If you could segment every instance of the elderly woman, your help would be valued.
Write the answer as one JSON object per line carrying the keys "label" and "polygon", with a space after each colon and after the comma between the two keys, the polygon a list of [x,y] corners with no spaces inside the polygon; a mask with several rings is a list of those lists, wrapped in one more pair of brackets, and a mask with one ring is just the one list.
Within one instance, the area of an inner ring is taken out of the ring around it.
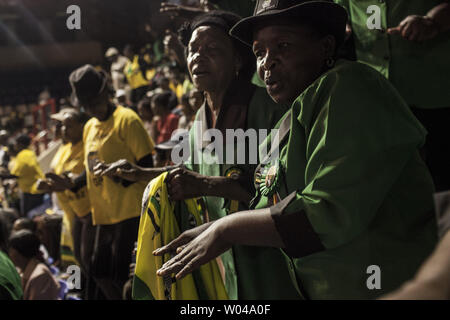
{"label": "elderly woman", "polygon": [[230,33],[252,47],[257,59],[258,75],[264,80],[269,94],[277,102],[290,102],[292,106],[279,125],[279,158],[259,166],[255,174],[256,195],[252,202],[252,210],[239,212],[218,220],[209,226],[191,230],[153,253],[157,255],[177,249],[179,253],[157,271],[160,276],[175,273],[177,278],[182,277],[236,244],[282,248],[287,258],[294,283],[305,298],[320,299],[358,299],[371,298],[392,290],[411,277],[424,258],[431,252],[436,240],[435,221],[433,214],[433,186],[429,173],[420,158],[418,149],[424,142],[425,132],[396,91],[381,74],[362,64],[337,59],[336,53],[343,42],[347,17],[346,12],[341,6],[325,1],[258,1],[254,16],[240,21]]}
{"label": "elderly woman", "polygon": [[[235,150],[239,148],[238,144],[225,139],[223,144],[215,143],[216,150],[222,148],[224,152],[222,165],[208,147],[211,143],[202,139],[208,129],[214,129],[225,137],[228,129],[271,129],[287,109],[274,103],[263,89],[252,84],[251,80],[255,70],[255,60],[249,48],[228,35],[229,30],[241,18],[228,12],[214,11],[197,18],[180,32],[181,39],[186,48],[187,64],[193,83],[197,90],[204,92],[205,97],[203,105],[199,110],[189,138],[190,156],[185,168],[178,168],[171,171],[166,179],[171,200],[180,200],[203,196],[210,220],[215,220],[235,211],[247,209],[254,191],[251,181],[256,164],[251,165],[249,160],[240,165],[236,159],[229,162],[225,160],[225,144],[232,145]],[[291,283],[288,272],[281,253],[272,248],[256,248],[239,246],[233,248],[233,252],[227,251],[222,257],[225,270],[226,285],[230,299],[294,299],[299,297]],[[110,168],[105,174],[116,174],[119,167],[121,177],[131,179],[130,175],[147,181],[171,168],[153,169],[144,169],[118,163]],[[278,274],[280,278],[270,282],[270,274]],[[244,148],[249,149],[248,143]]]}

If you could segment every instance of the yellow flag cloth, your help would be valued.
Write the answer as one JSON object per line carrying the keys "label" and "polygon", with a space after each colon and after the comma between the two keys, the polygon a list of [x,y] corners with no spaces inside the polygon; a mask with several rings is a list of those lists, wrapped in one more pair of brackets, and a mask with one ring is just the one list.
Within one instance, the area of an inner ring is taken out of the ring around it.
{"label": "yellow flag cloth", "polygon": [[228,298],[216,261],[214,260],[202,266],[197,270],[180,280],[176,280],[174,274],[166,277],[160,277],[155,274],[157,270],[172,257],[169,253],[163,256],[155,256],[151,253],[156,249],[167,244],[178,236],[181,232],[199,225],[202,223],[200,208],[196,199],[191,199],[174,203],[168,200],[168,194],[165,182],[166,172],[150,182],[144,194],[139,230],[135,274],[133,282],[133,299],[138,300],[154,299],[159,300],[227,300]]}

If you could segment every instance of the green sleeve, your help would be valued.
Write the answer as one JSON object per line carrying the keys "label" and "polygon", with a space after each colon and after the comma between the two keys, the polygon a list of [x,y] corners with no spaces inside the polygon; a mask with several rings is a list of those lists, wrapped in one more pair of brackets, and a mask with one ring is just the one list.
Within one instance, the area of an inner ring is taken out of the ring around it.
{"label": "green sleeve", "polygon": [[[425,134],[424,130],[410,112],[405,104],[388,82],[375,72],[356,63],[357,68],[331,73],[318,81],[296,100],[293,107],[294,117],[290,139],[295,139],[296,134],[302,130],[306,138],[306,153],[305,188],[297,191],[296,195],[280,216],[291,217],[299,224],[303,224],[296,241],[306,242],[315,237],[321,242],[316,245],[327,249],[335,248],[349,242],[365,230],[374,218],[408,162],[417,152],[417,148],[423,143]],[[274,218],[277,227],[283,237],[283,218],[280,223]],[[288,163],[287,176],[289,176],[290,163]],[[285,237],[285,244],[291,240]]]}
{"label": "green sleeve", "polygon": [[349,0],[334,0],[334,2],[348,9],[348,4]]}

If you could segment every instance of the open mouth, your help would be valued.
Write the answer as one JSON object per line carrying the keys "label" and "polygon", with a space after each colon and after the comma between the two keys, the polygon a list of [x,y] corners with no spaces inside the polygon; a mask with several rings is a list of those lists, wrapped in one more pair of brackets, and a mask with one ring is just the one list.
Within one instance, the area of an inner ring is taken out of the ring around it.
{"label": "open mouth", "polygon": [[201,67],[197,67],[193,69],[192,74],[192,75],[196,77],[200,77],[210,74],[210,72],[205,68]]}
{"label": "open mouth", "polygon": [[208,72],[195,72],[194,71],[193,76],[198,77],[200,77],[205,76],[211,74]]}
{"label": "open mouth", "polygon": [[280,88],[281,84],[280,82],[275,80],[271,78],[267,78],[265,81],[266,86],[269,91],[271,92],[276,91]]}

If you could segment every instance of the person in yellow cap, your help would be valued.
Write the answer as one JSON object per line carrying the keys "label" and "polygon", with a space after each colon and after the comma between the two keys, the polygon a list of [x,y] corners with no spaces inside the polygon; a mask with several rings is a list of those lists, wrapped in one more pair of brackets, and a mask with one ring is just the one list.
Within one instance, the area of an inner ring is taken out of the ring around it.
{"label": "person in yellow cap", "polygon": [[[70,190],[66,190],[64,185],[60,185],[61,181],[66,177],[75,177],[81,175],[85,169],[84,164],[83,128],[85,124],[89,119],[87,115],[74,108],[70,109],[64,109],[51,117],[62,122],[62,137],[67,143],[61,147],[62,150],[54,159],[55,164],[53,172],[46,174],[46,179],[41,182],[40,186],[41,190],[56,192],[58,202],[64,213],[69,226],[70,242],[73,242],[73,253],[76,259],[81,266],[87,278],[90,278],[91,260],[95,235],[95,228],[92,224],[91,210],[91,206],[86,186]],[[62,246],[65,244],[61,241]]]}

